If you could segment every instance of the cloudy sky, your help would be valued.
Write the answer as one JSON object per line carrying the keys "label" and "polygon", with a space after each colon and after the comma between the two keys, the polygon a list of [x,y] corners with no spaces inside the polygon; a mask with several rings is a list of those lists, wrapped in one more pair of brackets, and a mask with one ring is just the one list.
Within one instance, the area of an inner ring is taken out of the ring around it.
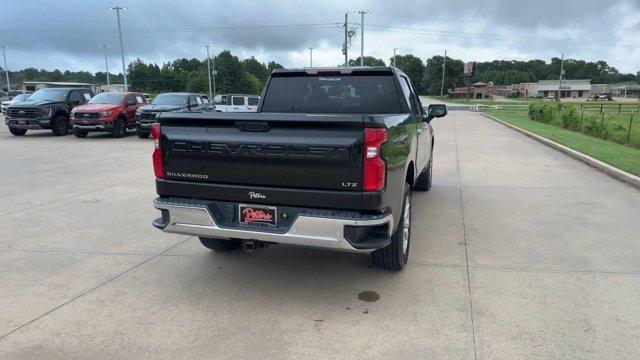
{"label": "cloudy sky", "polygon": [[[106,9],[110,6],[119,5],[128,7],[121,15],[126,59],[130,61],[138,57],[146,61],[161,62],[181,57],[206,58],[203,43],[213,43],[216,52],[227,48],[240,57],[256,56],[261,61],[275,60],[288,67],[307,66],[309,59],[307,47],[314,47],[314,66],[335,66],[343,61],[341,50],[343,35],[341,25],[348,11],[351,24],[357,24],[361,19],[353,12],[364,8],[372,13],[365,16],[365,54],[389,60],[394,48],[400,48],[399,53],[412,53],[424,60],[447,49],[450,56],[468,61],[483,61],[497,59],[549,59],[565,53],[567,57],[591,60],[604,60],[624,72],[640,72],[640,0],[541,0],[533,1],[511,0],[403,0],[338,1],[241,0],[223,1],[187,0],[175,1],[109,0],[4,1],[0,7],[0,44],[8,44],[7,57],[9,70],[33,67],[49,69],[102,71],[104,62],[99,44],[111,44],[109,59],[111,70],[120,69],[120,59],[115,12]],[[359,30],[350,49],[353,59],[360,53],[360,35]]]}

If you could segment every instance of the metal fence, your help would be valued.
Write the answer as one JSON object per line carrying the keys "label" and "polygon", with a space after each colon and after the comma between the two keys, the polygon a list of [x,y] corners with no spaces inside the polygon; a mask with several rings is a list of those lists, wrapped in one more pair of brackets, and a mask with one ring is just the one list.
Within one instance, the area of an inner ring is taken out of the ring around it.
{"label": "metal fence", "polygon": [[[553,107],[549,118],[544,122],[574,131],[635,148],[640,148],[640,104],[612,104],[584,103],[578,104],[562,103],[562,105],[548,104]],[[470,106],[470,111],[488,111],[500,113],[510,116],[517,116],[530,120],[529,106],[520,104],[516,105],[495,105],[475,104]]]}

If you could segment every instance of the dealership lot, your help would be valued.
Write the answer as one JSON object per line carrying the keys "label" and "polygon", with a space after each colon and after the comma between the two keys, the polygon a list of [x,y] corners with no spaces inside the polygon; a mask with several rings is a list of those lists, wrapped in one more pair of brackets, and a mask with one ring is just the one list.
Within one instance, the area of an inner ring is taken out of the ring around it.
{"label": "dealership lot", "polygon": [[252,253],[215,254],[201,246],[196,238],[166,234],[152,228],[150,221],[159,214],[151,205],[155,194],[151,162],[152,140],[140,140],[132,133],[122,140],[94,134],[85,139],[52,136],[49,131],[33,132],[21,138],[11,136],[3,125],[0,131],[0,359],[67,358],[369,358],[508,359],[535,358],[639,358],[640,350],[640,192],[473,112],[452,111],[447,118],[434,121],[436,136],[434,187],[429,193],[414,193],[412,248],[408,267],[400,274],[370,268],[369,256],[276,246]]}

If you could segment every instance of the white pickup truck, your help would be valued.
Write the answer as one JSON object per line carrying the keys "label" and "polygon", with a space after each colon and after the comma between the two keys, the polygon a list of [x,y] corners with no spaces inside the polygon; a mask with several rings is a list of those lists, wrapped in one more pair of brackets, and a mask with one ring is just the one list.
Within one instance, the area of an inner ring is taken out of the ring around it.
{"label": "white pickup truck", "polygon": [[216,112],[257,112],[258,104],[260,100],[260,96],[256,95],[229,94],[227,95],[218,95],[214,96],[212,104]]}

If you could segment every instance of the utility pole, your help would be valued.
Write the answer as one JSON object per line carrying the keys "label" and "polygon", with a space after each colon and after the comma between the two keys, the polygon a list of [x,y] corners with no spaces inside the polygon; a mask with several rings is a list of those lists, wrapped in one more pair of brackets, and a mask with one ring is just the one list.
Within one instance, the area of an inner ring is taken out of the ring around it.
{"label": "utility pole", "polygon": [[124,84],[125,92],[128,91],[127,73],[126,72],[124,52],[122,35],[121,26],[120,14],[120,10],[125,10],[128,8],[119,6],[115,6],[113,7],[109,7],[108,10],[115,10],[117,15],[117,20],[119,36],[119,41],[121,53],[122,64],[122,68],[124,80]]}
{"label": "utility pole", "polygon": [[207,66],[209,94],[209,101],[213,101],[212,92],[212,80],[210,55],[210,49],[211,45],[205,43],[204,47],[206,48],[207,58]]}
{"label": "utility pole", "polygon": [[344,49],[345,63],[345,67],[348,67],[348,13],[345,13],[344,32]]}
{"label": "utility pole", "polygon": [[564,73],[564,66],[563,68],[564,60],[564,54],[562,54],[561,62],[561,66],[559,80],[559,84],[557,97],[556,101],[559,102],[560,102],[560,97],[562,84],[562,80]]}
{"label": "utility pole", "polygon": [[370,11],[368,10],[361,10],[355,12],[361,14],[361,25],[360,23],[361,29],[361,49],[360,66],[364,66],[364,15],[370,13]]}
{"label": "utility pole", "polygon": [[104,50],[104,56],[106,72],[107,85],[110,85],[110,80],[108,64],[107,55],[107,48],[111,48],[109,44],[103,44],[98,46]]}
{"label": "utility pole", "polygon": [[314,48],[312,47],[307,48],[309,49],[310,61],[310,67],[313,67],[313,52]]}
{"label": "utility pole", "polygon": [[[215,53],[212,60],[212,66],[213,84],[213,94],[216,94],[216,78],[215,61]],[[210,101],[213,101],[213,98],[211,98]]]}
{"label": "utility pole", "polygon": [[5,49],[9,46],[5,45],[1,45],[0,47],[2,48],[4,63],[4,68],[6,77],[7,89],[8,91],[11,90],[10,83],[10,81],[8,69]]}
{"label": "utility pole", "polygon": [[442,71],[441,90],[441,98],[443,97],[444,89],[445,72],[446,64],[447,50],[445,50],[443,62],[442,67]]}
{"label": "utility pole", "polygon": [[393,52],[392,65],[394,68],[396,65],[396,51],[400,48],[393,48]]}

